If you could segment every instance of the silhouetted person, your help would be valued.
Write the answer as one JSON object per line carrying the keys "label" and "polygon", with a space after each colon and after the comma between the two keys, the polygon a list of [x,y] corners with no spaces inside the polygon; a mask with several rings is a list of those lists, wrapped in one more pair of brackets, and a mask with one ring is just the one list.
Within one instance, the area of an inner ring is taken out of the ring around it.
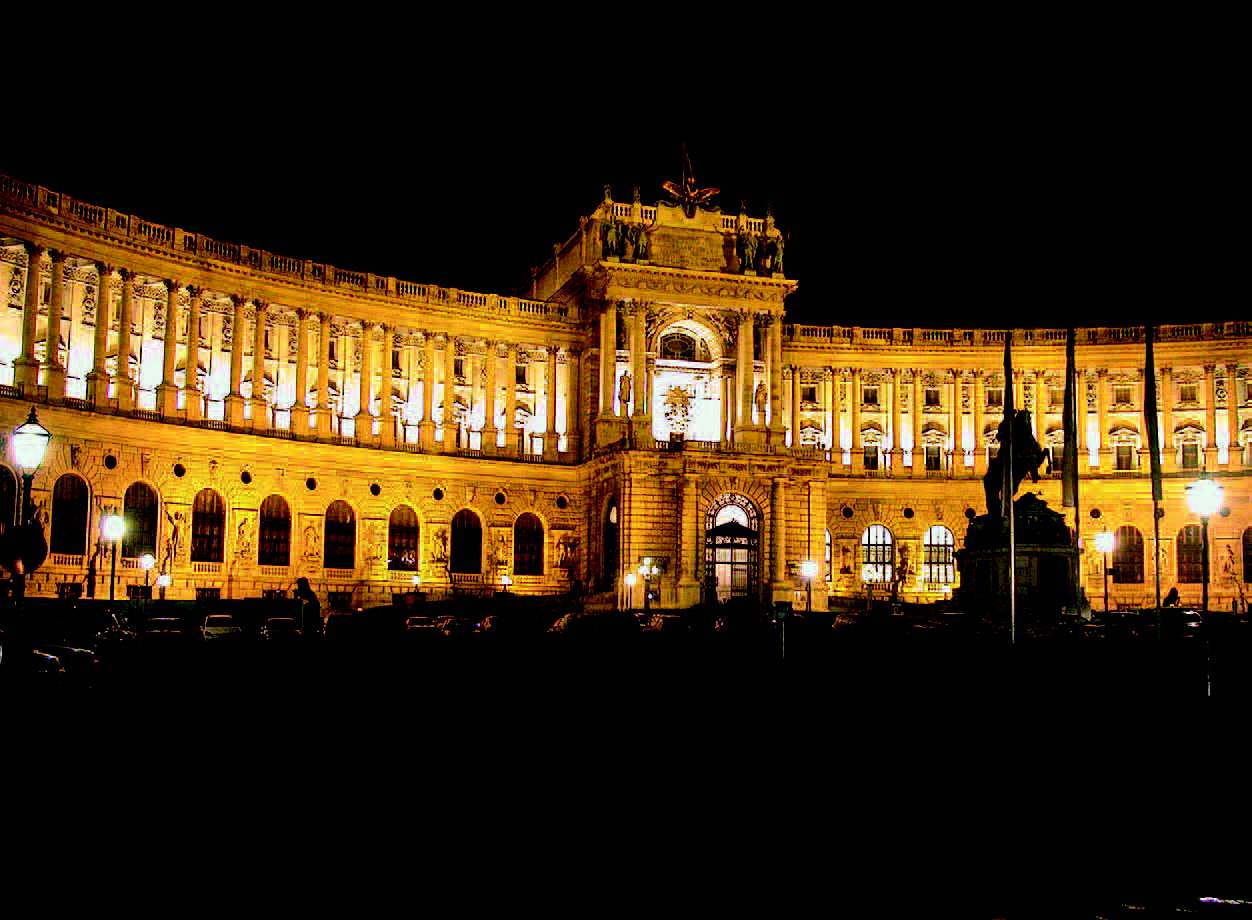
{"label": "silhouetted person", "polygon": [[1171,587],[1171,588],[1161,603],[1165,607],[1178,607],[1180,604],[1180,599],[1177,587]]}
{"label": "silhouetted person", "polygon": [[307,577],[301,577],[296,580],[295,598],[301,602],[301,626],[306,637],[311,638],[320,636],[322,629],[322,621],[320,615],[320,605],[316,593],[312,590]]}

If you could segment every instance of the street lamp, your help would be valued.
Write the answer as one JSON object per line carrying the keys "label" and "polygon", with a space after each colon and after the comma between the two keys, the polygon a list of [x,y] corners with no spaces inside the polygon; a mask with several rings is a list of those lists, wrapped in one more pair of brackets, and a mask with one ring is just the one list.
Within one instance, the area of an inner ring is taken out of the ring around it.
{"label": "street lamp", "polygon": [[1202,523],[1202,613],[1207,614],[1208,604],[1209,570],[1210,566],[1208,526],[1210,517],[1220,509],[1223,497],[1223,490],[1220,484],[1208,478],[1203,478],[1187,486],[1187,500],[1191,511],[1199,515]]}
{"label": "street lamp", "polygon": [[512,580],[510,575],[506,573],[501,576],[501,583],[503,588],[503,592],[507,593],[510,585],[512,584]]}
{"label": "street lamp", "polygon": [[624,582],[628,589],[628,609],[633,609],[633,589],[638,579],[634,571],[625,573]]}
{"label": "street lamp", "polygon": [[1114,548],[1115,542],[1114,534],[1107,530],[1095,535],[1094,541],[1097,551],[1104,555],[1103,568],[1104,592],[1104,610],[1107,614],[1109,607],[1108,579],[1109,555]]}
{"label": "street lamp", "polygon": [[157,577],[156,584],[160,589],[160,596],[161,600],[165,599],[165,589],[170,586],[172,582],[172,576],[167,572],[162,572]]}
{"label": "street lamp", "polygon": [[115,586],[117,551],[118,545],[125,531],[125,522],[122,516],[113,511],[105,515],[102,520],[101,529],[103,538],[112,544],[109,599],[113,603],[115,595]]}
{"label": "street lamp", "polygon": [[800,573],[806,580],[806,612],[811,612],[812,588],[812,582],[818,570],[817,562],[811,560],[803,560],[800,565]]}
{"label": "street lamp", "polygon": [[13,441],[15,459],[23,478],[23,490],[21,522],[23,526],[30,522],[31,515],[31,495],[33,478],[44,457],[51,436],[49,431],[40,424],[36,415],[36,408],[32,406],[27,420],[14,430]]}
{"label": "street lamp", "polygon": [[144,593],[146,600],[149,593],[149,576],[151,571],[155,564],[155,558],[153,554],[145,552],[139,557],[139,563],[145,574]]}

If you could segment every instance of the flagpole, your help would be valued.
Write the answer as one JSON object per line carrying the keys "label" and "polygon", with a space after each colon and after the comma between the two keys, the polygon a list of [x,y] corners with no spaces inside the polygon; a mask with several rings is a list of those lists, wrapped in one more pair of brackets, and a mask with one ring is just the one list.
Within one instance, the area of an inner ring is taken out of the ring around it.
{"label": "flagpole", "polygon": [[1015,391],[1011,359],[1012,329],[1008,328],[1005,333],[1004,373],[1005,377],[1005,396],[1003,400],[1007,422],[1005,426],[1006,442],[998,449],[1005,454],[1005,477],[1002,485],[1003,495],[1009,528],[1009,555],[1008,559],[1010,596],[1010,644],[1015,646],[1016,599],[1016,567],[1015,514],[1013,502],[1013,430],[1016,416]]}
{"label": "flagpole", "polygon": [[1160,452],[1160,437],[1158,425],[1154,349],[1154,327],[1149,323],[1145,328],[1144,411],[1147,431],[1146,436],[1148,443],[1153,507],[1154,543],[1155,602],[1157,614],[1157,637],[1159,642],[1162,634],[1161,605],[1159,520],[1160,516],[1159,504],[1163,497]]}

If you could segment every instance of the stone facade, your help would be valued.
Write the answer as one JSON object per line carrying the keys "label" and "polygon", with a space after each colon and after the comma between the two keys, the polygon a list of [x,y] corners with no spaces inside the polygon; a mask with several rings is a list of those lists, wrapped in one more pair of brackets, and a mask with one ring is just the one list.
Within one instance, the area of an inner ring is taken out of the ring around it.
{"label": "stone facade", "polygon": [[[784,299],[797,285],[780,270],[782,238],[770,219],[605,200],[535,274],[530,298],[471,293],[358,272],[224,243],[0,176],[0,431],[11,432],[34,404],[56,440],[34,480],[33,501],[57,548],[27,590],[48,595],[108,579],[98,520],[140,482],[155,492],[153,553],[171,580],[166,597],[254,597],[305,576],[335,605],[381,603],[411,588],[415,573],[429,592],[509,590],[561,594],[577,580],[617,607],[642,603],[621,577],[646,558],[663,561],[654,583],[662,607],[687,607],[715,594],[806,601],[798,562],[818,561],[812,606],[863,594],[876,576],[870,558],[911,565],[897,590],[914,599],[941,599],[954,587],[942,541],[960,545],[970,513],[984,510],[981,481],[1004,399],[1003,331],[784,324]],[[1179,539],[1195,519],[1183,490],[1203,470],[1226,487],[1225,514],[1212,519],[1214,605],[1245,599],[1252,488],[1252,407],[1248,390],[1252,323],[1162,326],[1156,353],[1165,480],[1161,534],[1162,584],[1181,578]],[[1081,534],[1133,526],[1145,540],[1141,578],[1111,585],[1114,602],[1138,605],[1153,593],[1152,517],[1143,440],[1142,329],[1078,329]],[[1064,330],[1014,332],[1014,403],[1030,407],[1038,440],[1060,456]],[[54,506],[53,492],[66,474],[82,477],[89,510],[84,520]],[[1089,596],[1102,594],[1102,559],[1089,550],[1082,562]],[[712,529],[733,519],[753,534],[718,549]],[[1024,485],[1061,509],[1057,474]],[[145,579],[134,558],[122,554],[118,592]],[[397,535],[408,508],[417,522],[415,561]],[[351,566],[326,566],[327,540],[346,540]],[[209,490],[222,500],[222,520],[197,513],[196,498]],[[469,544],[455,516],[468,508],[480,537]],[[275,541],[274,506],[287,508],[286,543]],[[262,564],[275,545],[286,546],[286,564]],[[871,548],[870,530],[889,536],[888,550]],[[1189,601],[1199,584],[1178,585]]]}

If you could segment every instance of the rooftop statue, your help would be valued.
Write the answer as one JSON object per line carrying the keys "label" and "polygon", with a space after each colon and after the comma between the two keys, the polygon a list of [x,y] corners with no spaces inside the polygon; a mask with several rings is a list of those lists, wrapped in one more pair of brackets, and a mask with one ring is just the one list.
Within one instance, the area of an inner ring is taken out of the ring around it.
{"label": "rooftop statue", "polygon": [[691,163],[684,143],[683,148],[683,169],[680,184],[666,179],[662,184],[662,188],[671,198],[673,203],[682,207],[687,218],[694,218],[697,207],[709,207],[712,199],[721,191],[717,188],[698,189]]}

